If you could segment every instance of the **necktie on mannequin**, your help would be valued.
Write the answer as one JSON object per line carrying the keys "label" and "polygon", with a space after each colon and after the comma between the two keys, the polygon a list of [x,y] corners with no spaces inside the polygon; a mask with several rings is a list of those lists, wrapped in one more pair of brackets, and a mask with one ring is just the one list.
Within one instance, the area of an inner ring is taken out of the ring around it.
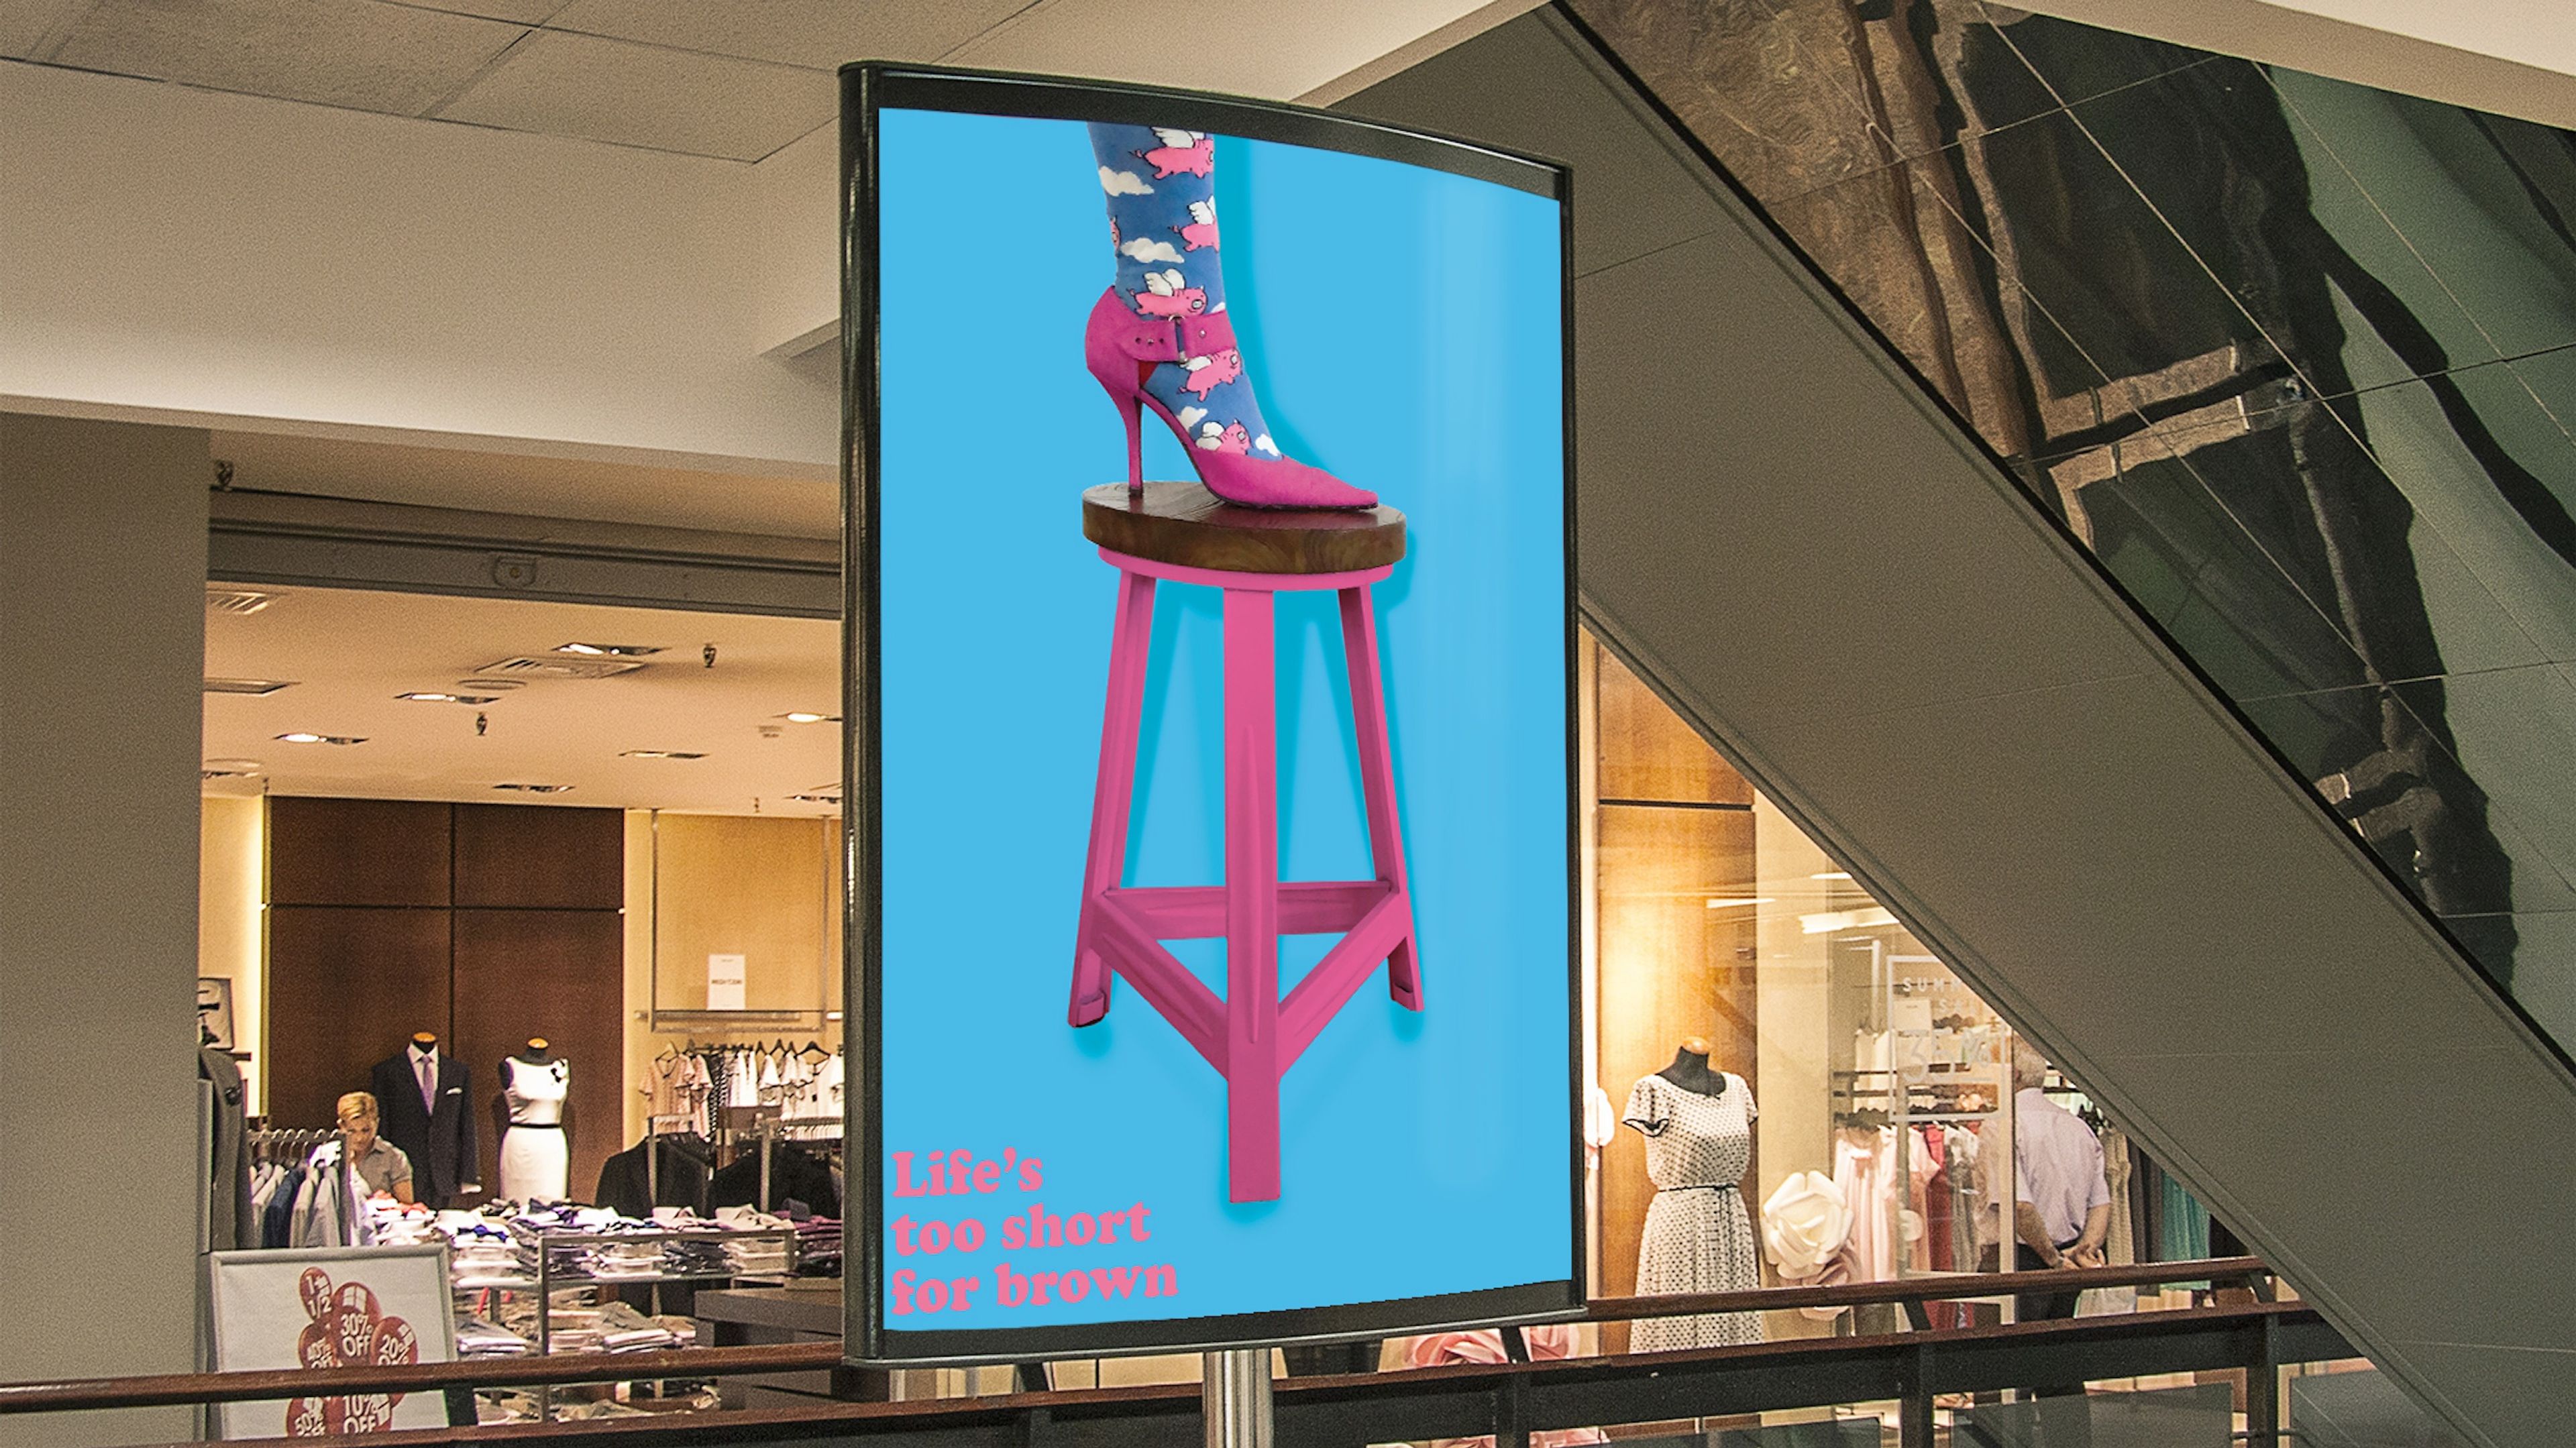
{"label": "necktie on mannequin", "polygon": [[436,1096],[436,1065],[434,1053],[415,1055],[415,1068],[425,1110],[434,1115]]}

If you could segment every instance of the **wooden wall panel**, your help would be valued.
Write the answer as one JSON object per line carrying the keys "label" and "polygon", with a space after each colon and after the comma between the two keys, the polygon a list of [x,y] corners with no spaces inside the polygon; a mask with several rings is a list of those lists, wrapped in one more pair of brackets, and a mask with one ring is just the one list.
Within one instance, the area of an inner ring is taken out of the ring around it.
{"label": "wooden wall panel", "polygon": [[372,1065],[399,1050],[416,1029],[450,1034],[450,913],[443,909],[361,907],[273,906],[268,913],[269,948],[265,1037],[267,1108],[279,1126],[325,1129],[333,1124],[333,1104],[343,1092],[368,1089]]}
{"label": "wooden wall panel", "polygon": [[819,1011],[838,999],[841,948],[838,897],[833,887],[838,839],[834,821],[815,819],[681,815],[667,812],[656,817],[654,891],[655,959],[654,1006],[662,1010],[702,1010],[706,1001],[706,957],[716,952],[744,955],[747,1009]]}
{"label": "wooden wall panel", "polygon": [[444,803],[289,797],[271,797],[267,900],[273,905],[445,906],[450,903],[451,806]]}
{"label": "wooden wall panel", "polygon": [[498,1134],[493,1107],[501,1092],[498,1064],[532,1036],[546,1036],[554,1052],[571,1063],[570,1102],[573,1114],[569,1187],[575,1199],[589,1201],[604,1159],[623,1148],[624,1010],[624,928],[621,914],[611,910],[461,909],[454,912],[454,1043],[460,1059],[472,1067],[485,1187],[497,1193]]}
{"label": "wooden wall panel", "polygon": [[1600,798],[1751,805],[1751,785],[1612,654],[1600,649],[1597,728]]}
{"label": "wooden wall panel", "polygon": [[500,907],[617,910],[623,905],[623,812],[614,809],[492,804],[458,804],[454,808],[454,904],[460,907]]}

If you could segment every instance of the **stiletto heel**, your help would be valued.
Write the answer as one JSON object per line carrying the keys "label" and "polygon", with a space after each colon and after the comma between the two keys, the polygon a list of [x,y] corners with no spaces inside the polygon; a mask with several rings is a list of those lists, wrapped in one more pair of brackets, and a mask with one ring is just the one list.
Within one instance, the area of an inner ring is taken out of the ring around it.
{"label": "stiletto heel", "polygon": [[1141,397],[1131,392],[1120,403],[1126,435],[1130,493],[1142,494],[1144,485],[1142,469]]}

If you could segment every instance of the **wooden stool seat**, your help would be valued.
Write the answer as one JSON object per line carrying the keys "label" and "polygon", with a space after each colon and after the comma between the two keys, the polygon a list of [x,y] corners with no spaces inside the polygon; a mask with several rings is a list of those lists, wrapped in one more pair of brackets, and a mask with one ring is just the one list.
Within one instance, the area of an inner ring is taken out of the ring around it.
{"label": "wooden stool seat", "polygon": [[1404,514],[1393,508],[1291,510],[1248,508],[1224,502],[1197,482],[1148,482],[1140,494],[1120,482],[1092,488],[1083,494],[1083,529],[1086,539],[1121,554],[1171,566],[1212,571],[1299,575],[1348,573],[1391,566],[1402,559],[1406,545]]}
{"label": "wooden stool seat", "polygon": [[[1105,713],[1067,1019],[1078,1028],[1106,1018],[1115,978],[1125,980],[1225,1081],[1230,1200],[1271,1201],[1281,1194],[1280,1079],[1384,962],[1389,994],[1400,1006],[1420,1011],[1422,998],[1371,589],[1405,556],[1405,519],[1395,509],[1282,511],[1229,506],[1195,483],[1149,483],[1140,496],[1120,482],[1084,493],[1084,533],[1119,575]],[[1223,597],[1223,883],[1151,886],[1127,883],[1126,856],[1158,585],[1216,588]],[[1281,879],[1274,602],[1279,592],[1335,593],[1372,875],[1365,880],[1289,881]],[[1283,935],[1339,934],[1340,939],[1282,995],[1278,957]],[[1211,990],[1164,943],[1199,938],[1225,941],[1225,990]]]}

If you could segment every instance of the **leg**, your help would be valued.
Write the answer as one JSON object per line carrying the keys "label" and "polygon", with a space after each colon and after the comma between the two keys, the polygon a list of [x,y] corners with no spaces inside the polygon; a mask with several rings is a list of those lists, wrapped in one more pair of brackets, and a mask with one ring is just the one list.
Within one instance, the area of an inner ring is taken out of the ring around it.
{"label": "leg", "polygon": [[[1408,890],[1373,612],[1366,585],[1339,590],[1339,597],[1354,726],[1373,863],[1378,878],[1402,893]],[[1388,985],[1392,999],[1411,1010],[1423,1008],[1408,900],[1405,935],[1388,956]]]}
{"label": "leg", "polygon": [[[2045,1448],[2090,1448],[2090,1423],[2086,1384],[2078,1381],[2054,1383],[2033,1388],[2030,1395],[2036,1399],[2042,1442]],[[2075,1317],[2080,1297],[2078,1292],[2021,1293],[2016,1300],[2017,1321],[2070,1320]],[[2015,1270],[2030,1272],[2048,1270],[2037,1252],[2025,1244],[2015,1243]]]}
{"label": "leg", "polygon": [[1225,680],[1224,747],[1228,1128],[1231,1200],[1271,1201],[1280,1194],[1278,981],[1276,968],[1279,932],[1273,596],[1269,591],[1228,589],[1224,592]]}
{"label": "leg", "polygon": [[1142,698],[1150,640],[1154,579],[1121,570],[1116,609],[1100,759],[1096,775],[1095,799],[1077,931],[1077,946],[1068,1019],[1077,1028],[1105,1017],[1111,998],[1111,971],[1094,944],[1093,901],[1117,885],[1122,875],[1136,760]]}

